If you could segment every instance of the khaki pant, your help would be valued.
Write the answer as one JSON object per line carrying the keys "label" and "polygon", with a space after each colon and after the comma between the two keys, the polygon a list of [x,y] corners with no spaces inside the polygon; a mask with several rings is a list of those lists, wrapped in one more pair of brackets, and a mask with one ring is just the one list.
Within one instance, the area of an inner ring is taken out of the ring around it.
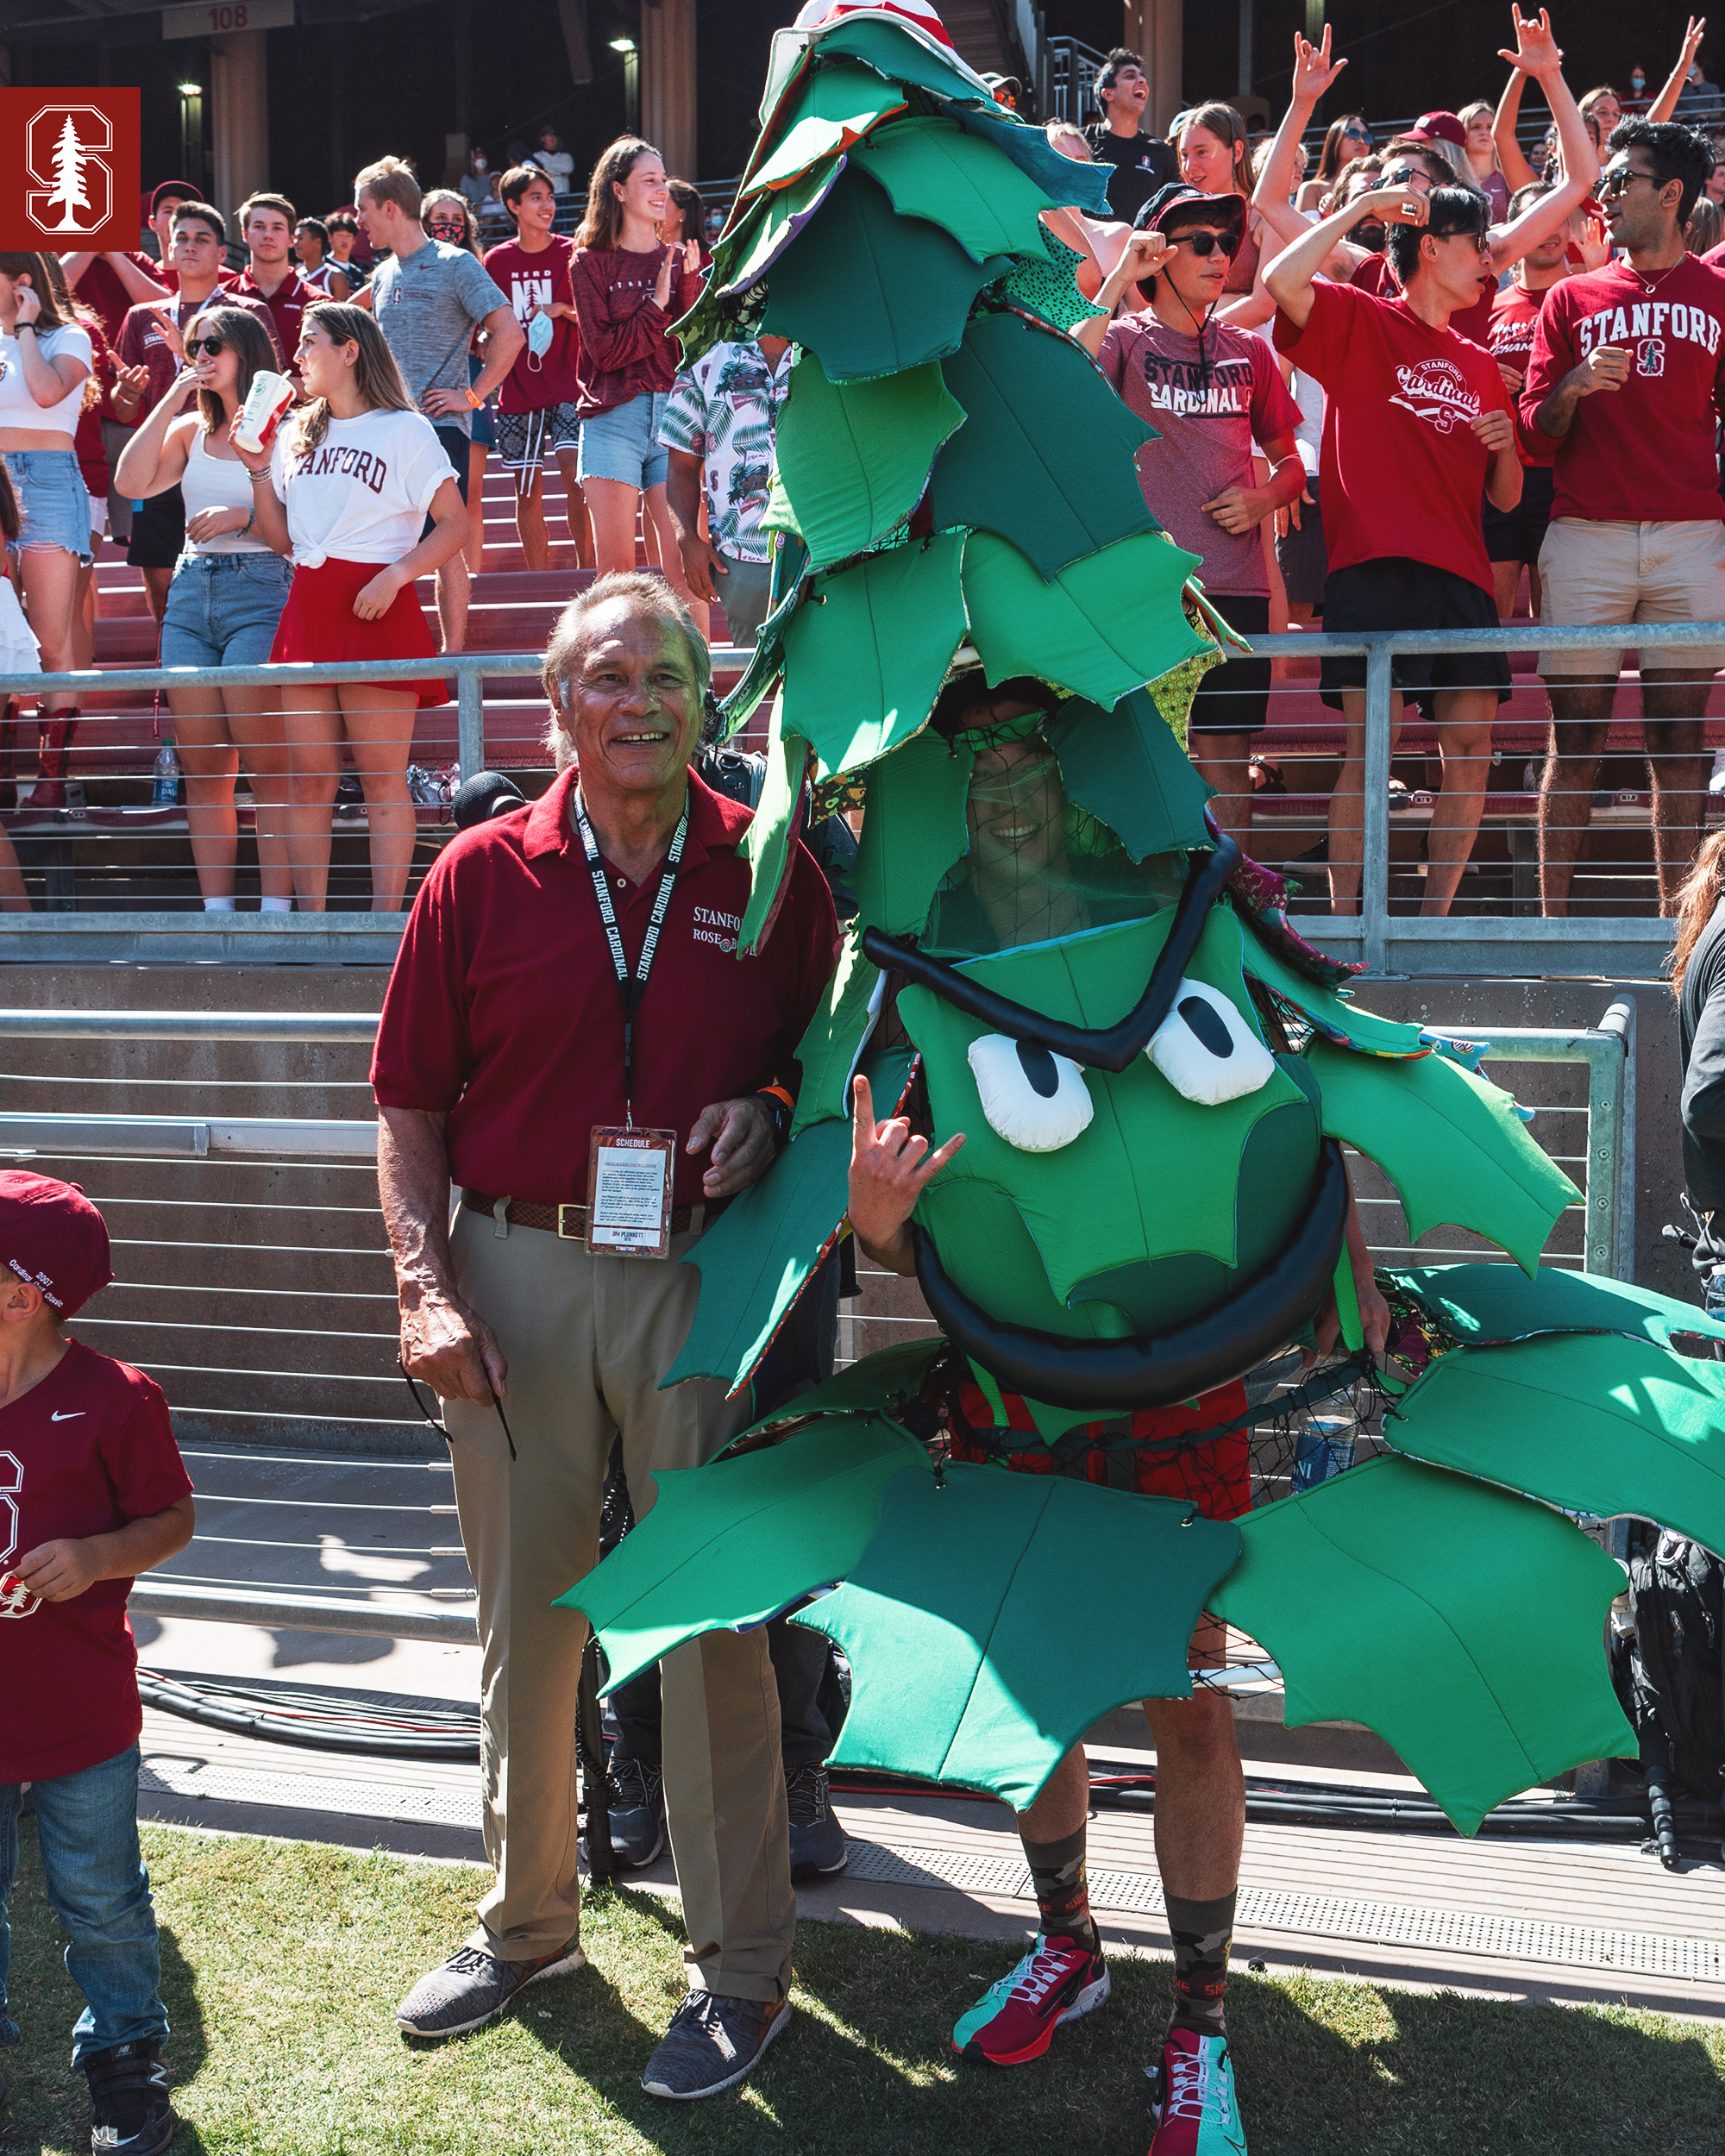
{"label": "khaki pant", "polygon": [[[497,1883],[479,1904],[480,1943],[505,1959],[532,1959],[560,1947],[578,1933],[576,1693],[588,1625],[579,1613],[550,1605],[595,1564],[603,1485],[612,1439],[622,1432],[625,1471],[637,1515],[654,1501],[651,1468],[693,1468],[706,1461],[746,1420],[746,1397],[727,1406],[720,1385],[703,1380],[656,1390],[687,1337],[698,1299],[699,1274],[677,1263],[697,1237],[674,1237],[668,1262],[590,1254],[584,1244],[457,1207],[450,1240],[460,1293],[496,1332],[509,1367],[505,1407],[518,1456],[512,1463],[496,1411],[466,1401],[446,1403],[462,1537],[478,1589],[482,1660],[484,1833]],[[709,1633],[663,1661],[665,1796],[687,1934],[685,1959],[693,1988],[766,2002],[788,1990],[794,1921],[777,1694],[765,1632]]]}

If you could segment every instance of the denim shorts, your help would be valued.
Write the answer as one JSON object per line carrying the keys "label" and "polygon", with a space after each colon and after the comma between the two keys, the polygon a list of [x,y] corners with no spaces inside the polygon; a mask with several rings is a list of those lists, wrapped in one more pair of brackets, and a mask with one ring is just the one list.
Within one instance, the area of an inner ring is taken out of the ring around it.
{"label": "denim shorts", "polygon": [[668,392],[643,392],[609,411],[586,417],[580,423],[578,477],[583,482],[590,477],[619,481],[643,491],[666,483],[669,454],[658,442],[660,425],[668,401]]}
{"label": "denim shorts", "polygon": [[3,460],[16,494],[22,524],[18,548],[55,547],[68,552],[85,563],[91,561],[90,505],[74,453],[68,450],[7,451]]}
{"label": "denim shorts", "polygon": [[160,665],[165,667],[267,665],[292,578],[292,561],[268,550],[248,550],[182,554],[169,587],[161,631]]}

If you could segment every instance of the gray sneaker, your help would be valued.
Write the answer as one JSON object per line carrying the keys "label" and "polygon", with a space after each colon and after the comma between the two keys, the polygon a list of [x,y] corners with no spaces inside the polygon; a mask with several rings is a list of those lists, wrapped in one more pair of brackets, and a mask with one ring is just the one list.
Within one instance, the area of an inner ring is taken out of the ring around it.
{"label": "gray sneaker", "polygon": [[500,2014],[515,1993],[527,1985],[582,1968],[586,1956],[574,1941],[536,1961],[505,1961],[480,1948],[464,1945],[438,1968],[421,1977],[398,2007],[396,2019],[404,2031],[425,2039],[445,2039],[475,2030]]}
{"label": "gray sneaker", "polygon": [[673,2100],[694,2100],[712,2096],[743,2080],[768,2045],[788,2023],[792,2011],[787,1997],[768,2002],[718,1996],[703,1990],[691,1992],[677,2009],[665,2036],[649,2060],[642,2084],[646,2092]]}
{"label": "gray sneaker", "polygon": [[848,1863],[848,1842],[830,1807],[828,1770],[825,1763],[818,1761],[808,1764],[787,1778],[792,1881],[803,1881],[843,1871]]}

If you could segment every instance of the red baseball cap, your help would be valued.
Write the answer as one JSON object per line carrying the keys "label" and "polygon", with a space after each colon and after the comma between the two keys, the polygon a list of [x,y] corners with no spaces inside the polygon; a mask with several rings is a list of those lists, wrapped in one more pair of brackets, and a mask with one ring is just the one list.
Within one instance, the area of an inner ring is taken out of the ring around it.
{"label": "red baseball cap", "polygon": [[113,1278],[109,1232],[102,1214],[78,1185],[22,1171],[0,1172],[0,1259],[17,1278],[39,1288],[49,1307],[60,1317],[69,1317]]}
{"label": "red baseball cap", "polygon": [[198,190],[189,181],[169,179],[158,184],[148,196],[148,219],[154,219],[164,197],[173,197],[189,202],[200,201],[202,197]]}
{"label": "red baseball cap", "polygon": [[1447,142],[1457,147],[1465,147],[1466,131],[1458,117],[1452,112],[1440,110],[1421,116],[1414,127],[1406,130],[1404,139]]}

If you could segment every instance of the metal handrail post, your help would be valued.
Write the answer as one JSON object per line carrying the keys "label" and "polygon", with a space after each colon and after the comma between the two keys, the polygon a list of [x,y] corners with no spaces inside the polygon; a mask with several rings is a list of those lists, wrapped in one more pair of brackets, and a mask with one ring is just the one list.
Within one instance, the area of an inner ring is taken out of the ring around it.
{"label": "metal handrail post", "polygon": [[1393,659],[1389,642],[1374,636],[1368,646],[1366,660],[1366,718],[1363,787],[1361,908],[1364,921],[1364,956],[1374,975],[1384,972],[1387,938],[1389,862],[1389,787],[1390,774],[1390,706]]}
{"label": "metal handrail post", "polygon": [[[1614,1037],[1621,1043],[1621,1069],[1618,1072],[1614,1136],[1615,1148],[1614,1273],[1619,1280],[1630,1281],[1634,1277],[1636,1167],[1636,1002],[1631,996],[1615,999],[1599,1021],[1599,1032]],[[1590,1186],[1600,1153],[1592,1136],[1593,1123],[1590,1113]],[[1590,1093],[1598,1081],[1598,1064],[1590,1074]]]}
{"label": "metal handrail post", "polygon": [[457,680],[457,755],[460,776],[463,782],[486,768],[483,678],[476,670],[462,668]]}

